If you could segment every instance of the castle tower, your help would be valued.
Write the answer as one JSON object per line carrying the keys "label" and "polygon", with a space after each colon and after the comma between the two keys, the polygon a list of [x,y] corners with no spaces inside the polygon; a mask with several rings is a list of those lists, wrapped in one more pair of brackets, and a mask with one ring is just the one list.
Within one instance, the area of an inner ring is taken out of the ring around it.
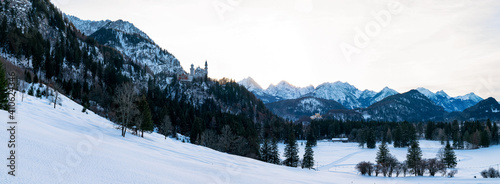
{"label": "castle tower", "polygon": [[207,74],[208,72],[208,65],[206,60],[205,62],[205,70]]}
{"label": "castle tower", "polygon": [[194,64],[191,64],[190,73],[191,76],[194,76],[195,73],[193,72],[195,72],[194,68]]}

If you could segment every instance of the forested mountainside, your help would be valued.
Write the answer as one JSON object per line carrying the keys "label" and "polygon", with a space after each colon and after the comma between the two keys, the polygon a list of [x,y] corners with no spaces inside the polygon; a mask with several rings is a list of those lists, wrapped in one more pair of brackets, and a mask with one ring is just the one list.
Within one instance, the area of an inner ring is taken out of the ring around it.
{"label": "forested mountainside", "polygon": [[[282,140],[291,125],[273,114],[251,93],[233,81],[227,79],[213,80],[206,76],[189,81],[177,81],[177,74],[185,74],[176,59],[164,49],[160,48],[145,35],[123,31],[124,27],[133,30],[129,24],[122,21],[120,26],[110,24],[118,22],[110,22],[89,36],[85,35],[48,0],[37,1],[21,0],[6,0],[1,2],[0,45],[1,56],[17,70],[19,79],[32,83],[44,83],[65,94],[85,107],[123,126],[122,114],[130,112],[120,111],[122,105],[115,97],[125,90],[119,86],[129,83],[133,92],[133,111],[138,111],[125,126],[130,128],[134,126],[146,131],[152,131],[156,128],[165,134],[179,133],[191,136],[191,142],[203,145],[231,153],[257,158],[259,154],[259,142],[262,137],[271,137]],[[206,141],[223,134],[232,138],[229,143],[238,145],[239,149],[225,150],[218,146],[220,140],[211,140],[212,144]],[[137,48],[142,49],[141,55],[133,55]],[[166,122],[171,122],[171,129],[163,126]],[[114,40],[118,37],[126,39]]]}

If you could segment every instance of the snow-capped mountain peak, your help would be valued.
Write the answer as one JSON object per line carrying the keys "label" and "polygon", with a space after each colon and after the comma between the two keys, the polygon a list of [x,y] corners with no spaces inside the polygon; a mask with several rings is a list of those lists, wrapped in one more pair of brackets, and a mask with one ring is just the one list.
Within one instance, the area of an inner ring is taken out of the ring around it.
{"label": "snow-capped mountain peak", "polygon": [[429,90],[421,87],[416,89],[418,91],[434,102],[436,104],[441,106],[445,108],[445,110],[449,112],[456,111],[462,111],[467,108],[472,106],[484,99],[472,93],[470,93],[463,96],[451,97],[442,90],[438,91],[434,93]]}
{"label": "snow-capped mountain peak", "polygon": [[157,45],[142,31],[129,22],[121,20],[113,21],[108,20],[100,21],[82,20],[74,16],[65,15],[73,24],[78,29],[88,36],[92,37],[98,42],[116,49],[134,61],[144,66],[147,66],[154,74],[163,73],[170,75],[184,73],[184,71],[178,60],[171,54]]}
{"label": "snow-capped mountain peak", "polygon": [[295,99],[310,93],[314,91],[314,87],[312,85],[310,86],[305,87],[301,88],[302,87],[296,87],[292,85],[286,81],[280,81],[279,83],[275,85],[272,84],[264,91],[270,95],[277,96],[286,99]]}
{"label": "snow-capped mountain peak", "polygon": [[73,25],[83,33],[88,36],[89,36],[100,29],[104,28],[109,29],[111,29],[123,32],[129,34],[137,34],[146,39],[152,42],[152,41],[149,37],[149,36],[129,22],[121,19],[115,20],[117,21],[105,20],[96,21],[90,20],[83,20],[75,16],[65,14],[64,16],[71,22],[73,23]]}
{"label": "snow-capped mountain peak", "polygon": [[281,81],[277,84],[276,85],[270,84],[271,85],[267,88],[272,87],[281,87],[290,88],[294,88],[296,87],[292,85],[288,82],[283,80]]}
{"label": "snow-capped mountain peak", "polygon": [[388,87],[384,87],[381,91],[374,96],[370,103],[371,103],[370,105],[383,99],[389,96],[396,95],[394,94],[399,94],[398,92]]}
{"label": "snow-capped mountain peak", "polygon": [[439,91],[438,92],[437,90],[436,95],[446,97],[448,100],[450,97],[450,96],[442,90]]}
{"label": "snow-capped mountain peak", "polygon": [[[294,86],[286,81],[281,81],[275,85],[271,85],[265,90],[258,90],[260,86],[255,81],[247,79],[240,81],[240,83],[267,103],[287,99],[296,99],[310,96],[322,99],[330,100],[334,100],[346,107],[350,109],[367,107],[390,96],[398,94],[400,93],[388,87],[384,87],[381,91],[377,92],[369,90],[360,90],[346,82],[326,82],[319,85],[315,88],[311,86],[300,88]],[[445,92],[441,90],[435,93],[423,87],[419,87],[415,91],[417,91],[437,105],[442,106],[447,112],[457,111],[461,111],[478,103],[482,98],[472,93],[463,96],[451,97]]]}
{"label": "snow-capped mountain peak", "polygon": [[417,87],[419,88],[415,89],[430,99],[434,99],[435,98],[435,94],[429,90],[425,88],[421,87]]}
{"label": "snow-capped mountain peak", "polygon": [[369,90],[366,90],[362,91],[362,92],[360,96],[361,99],[368,99],[374,97],[377,93],[377,92]]}
{"label": "snow-capped mountain peak", "polygon": [[361,106],[361,104],[358,100],[362,94],[363,92],[359,90],[355,87],[346,82],[345,83],[338,81],[337,82],[331,83],[324,83],[316,87],[313,94],[314,97],[337,101],[343,105],[348,108],[356,108]]}
{"label": "snow-capped mountain peak", "polygon": [[379,92],[383,93],[381,92],[386,93],[398,92],[394,90],[386,86],[387,87],[385,87]]}
{"label": "snow-capped mountain peak", "polygon": [[457,96],[456,98],[458,99],[465,100],[470,100],[476,102],[476,103],[482,101],[483,99],[475,94],[476,93],[470,92],[472,93],[469,93],[465,95],[461,96]]}
{"label": "snow-capped mountain peak", "polygon": [[131,23],[120,19],[116,21],[111,21],[101,27],[101,29],[103,28],[116,30],[121,31],[125,33],[130,34],[132,35],[137,34],[150,41],[153,42],[149,37],[149,36],[142,31],[136,27]]}
{"label": "snow-capped mountain peak", "polygon": [[263,90],[261,86],[252,78],[250,77],[248,77],[244,79],[238,82],[238,83],[246,88],[251,92],[258,90]]}
{"label": "snow-capped mountain peak", "polygon": [[84,34],[88,36],[95,32],[102,27],[110,22],[112,21],[110,20],[102,20],[98,21],[86,20],[81,20],[80,18],[70,15],[65,14],[65,17],[78,29]]}

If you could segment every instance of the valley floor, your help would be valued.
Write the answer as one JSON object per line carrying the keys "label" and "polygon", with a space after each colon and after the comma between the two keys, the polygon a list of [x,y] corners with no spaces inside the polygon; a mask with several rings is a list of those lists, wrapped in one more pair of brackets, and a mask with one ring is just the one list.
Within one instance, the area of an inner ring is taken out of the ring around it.
{"label": "valley floor", "polygon": [[[480,178],[479,172],[491,166],[496,168],[500,161],[500,146],[476,150],[462,150],[456,151],[459,160],[456,178],[434,177],[406,177],[390,178],[361,176],[354,169],[354,165],[362,160],[374,162],[377,149],[361,149],[354,143],[334,143],[320,141],[314,149],[314,157],[319,165],[318,171],[274,165],[247,158],[226,154],[203,147],[181,142],[170,138],[166,139],[158,133],[145,134],[143,138],[128,134],[123,139],[117,126],[105,119],[89,111],[83,114],[81,106],[64,97],[62,104],[55,109],[48,101],[25,95],[24,101],[16,104],[19,123],[16,128],[16,177],[6,174],[9,170],[6,159],[9,155],[7,145],[10,134],[7,130],[8,113],[0,110],[0,117],[3,129],[0,133],[0,142],[4,143],[0,149],[2,157],[0,172],[2,184],[21,183],[218,183],[371,183],[498,183],[500,180]],[[437,141],[421,141],[421,146],[426,158],[434,158],[441,145]],[[405,160],[406,148],[390,148],[391,153],[396,155],[399,160]],[[300,148],[300,158],[303,155],[304,144]],[[280,154],[282,154],[284,145],[280,144]]]}

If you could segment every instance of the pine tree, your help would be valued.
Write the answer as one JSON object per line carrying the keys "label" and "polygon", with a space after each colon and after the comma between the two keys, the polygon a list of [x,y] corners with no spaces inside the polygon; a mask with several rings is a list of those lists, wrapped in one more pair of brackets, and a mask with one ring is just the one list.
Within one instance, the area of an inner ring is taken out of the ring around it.
{"label": "pine tree", "polygon": [[315,146],[317,145],[317,141],[314,135],[314,132],[312,127],[311,127],[307,136],[307,143],[311,145],[311,146]]}
{"label": "pine tree", "polygon": [[428,140],[432,140],[432,134],[435,129],[435,124],[434,122],[430,122],[426,124],[425,139]]}
{"label": "pine tree", "polygon": [[490,132],[488,126],[485,130],[481,131],[481,136],[480,141],[481,147],[489,147],[491,141],[490,140],[490,134],[489,136]]}
{"label": "pine tree", "polygon": [[384,141],[379,147],[379,149],[377,153],[376,159],[376,163],[382,167],[382,171],[384,176],[386,176],[387,172],[387,168],[389,163],[389,159],[391,155],[389,153],[389,148],[388,150],[387,145]]}
{"label": "pine tree", "polygon": [[28,91],[28,95],[33,96],[34,96],[34,89],[32,84]]}
{"label": "pine tree", "polygon": [[149,105],[145,96],[143,96],[140,103],[140,109],[142,117],[142,122],[140,126],[141,132],[141,137],[143,137],[144,130],[145,131],[152,131],[154,127],[154,125],[152,119],[151,111],[149,107]]}
{"label": "pine tree", "polygon": [[41,98],[42,94],[41,93],[40,88],[37,88],[35,96],[39,98]]}
{"label": "pine tree", "polygon": [[389,144],[393,143],[392,142],[392,135],[391,130],[389,127],[384,138],[386,139],[384,141]]}
{"label": "pine tree", "polygon": [[[8,33],[7,32],[8,27],[7,24],[7,18],[4,16],[2,16],[2,22],[0,24],[0,46],[3,47],[7,44],[5,44],[6,42]],[[2,11],[3,13],[3,10]]]}
{"label": "pine tree", "polygon": [[403,147],[402,138],[402,131],[401,126],[397,126],[394,132],[393,139],[393,143],[395,148]]}
{"label": "pine tree", "polygon": [[33,83],[38,83],[39,81],[39,79],[37,75],[35,74],[33,81]]}
{"label": "pine tree", "polygon": [[25,80],[27,83],[31,83],[32,81],[31,73],[26,70],[25,71]]}
{"label": "pine tree", "polygon": [[273,139],[271,147],[270,156],[270,163],[277,164],[278,166],[281,162],[280,159],[278,146],[277,144],[277,140],[275,139]]}
{"label": "pine tree", "polygon": [[261,160],[265,162],[270,162],[271,160],[271,153],[272,145],[269,144],[269,140],[267,139],[265,139],[262,146],[261,147],[260,152]]}
{"label": "pine tree", "polygon": [[379,147],[379,149],[377,153],[376,160],[377,164],[382,164],[383,166],[386,162],[387,164],[387,160],[390,155],[389,152],[389,150],[386,143],[384,141]]}
{"label": "pine tree", "polygon": [[420,163],[422,159],[422,152],[419,146],[419,145],[418,141],[413,141],[408,150],[407,156],[408,168],[411,168],[416,177],[418,173],[418,168]]}
{"label": "pine tree", "polygon": [[449,168],[455,168],[456,164],[457,166],[456,156],[454,152],[454,151],[448,141],[445,147],[443,155],[443,159],[442,161],[448,169]]}
{"label": "pine tree", "polygon": [[9,97],[8,88],[8,82],[6,77],[6,73],[4,69],[3,65],[0,61],[0,109],[4,110],[8,110],[9,109],[8,102],[8,95]]}
{"label": "pine tree", "polygon": [[372,149],[374,149],[376,146],[376,139],[375,134],[373,129],[369,128],[367,130],[366,140],[367,148]]}
{"label": "pine tree", "polygon": [[401,134],[402,139],[402,143],[401,147],[405,147],[410,145],[413,142],[417,140],[416,131],[415,127],[413,125],[406,121],[405,121],[399,125],[403,126],[402,127],[402,136]]}
{"label": "pine tree", "polygon": [[293,132],[294,131],[290,131],[287,141],[285,149],[285,153],[284,153],[286,158],[284,161],[284,165],[292,167],[297,167],[298,165],[299,160],[298,151],[298,146],[296,142],[295,136]]}
{"label": "pine tree", "polygon": [[305,153],[303,157],[302,168],[306,168],[310,169],[313,168],[314,164],[314,152],[312,148],[312,143],[307,142],[306,144]]}
{"label": "pine tree", "polygon": [[491,132],[492,136],[490,137],[492,137],[491,141],[493,142],[491,143],[497,144],[499,143],[499,141],[498,127],[497,123],[493,123],[492,131]]}

